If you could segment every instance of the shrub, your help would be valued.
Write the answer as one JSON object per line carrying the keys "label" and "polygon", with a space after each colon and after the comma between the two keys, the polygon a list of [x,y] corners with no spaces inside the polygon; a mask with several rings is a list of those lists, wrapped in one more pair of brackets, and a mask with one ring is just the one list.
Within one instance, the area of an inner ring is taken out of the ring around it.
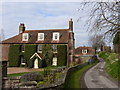
{"label": "shrub", "polygon": [[100,57],[104,59],[108,59],[106,58],[110,55],[109,54],[108,52],[100,52],[99,54],[99,58]]}
{"label": "shrub", "polygon": [[118,32],[115,36],[113,40],[113,44],[119,44],[119,38],[120,32]]}
{"label": "shrub", "polygon": [[30,73],[22,75],[20,80],[23,82],[32,81],[34,81],[38,82],[43,80],[43,75],[37,72],[33,72],[31,73]]}
{"label": "shrub", "polygon": [[39,87],[43,85],[44,83],[44,81],[39,81],[41,82],[38,82],[37,86]]}

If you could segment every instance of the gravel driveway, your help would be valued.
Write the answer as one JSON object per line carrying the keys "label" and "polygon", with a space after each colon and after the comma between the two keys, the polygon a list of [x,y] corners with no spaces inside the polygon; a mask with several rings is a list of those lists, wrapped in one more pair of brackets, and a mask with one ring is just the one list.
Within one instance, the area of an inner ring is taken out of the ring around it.
{"label": "gravel driveway", "polygon": [[37,69],[31,68],[33,69],[27,68],[15,67],[8,67],[7,70],[7,74],[19,73],[26,72],[32,72],[39,71],[43,71],[43,69]]}

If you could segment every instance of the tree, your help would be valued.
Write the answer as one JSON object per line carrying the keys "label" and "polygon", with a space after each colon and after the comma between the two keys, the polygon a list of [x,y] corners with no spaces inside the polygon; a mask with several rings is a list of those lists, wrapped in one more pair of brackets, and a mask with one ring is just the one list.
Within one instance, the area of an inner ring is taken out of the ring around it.
{"label": "tree", "polygon": [[103,38],[103,35],[97,35],[95,36],[90,36],[89,40],[89,44],[94,48],[96,49],[94,50],[101,49],[102,51],[102,47],[106,45]]}
{"label": "tree", "polygon": [[113,38],[113,35],[117,33],[116,32],[120,31],[120,22],[119,24],[120,20],[120,2],[85,2],[81,4],[83,7],[84,8],[78,10],[83,10],[87,9],[88,12],[87,13],[88,17],[89,16],[87,20],[87,23],[89,31],[95,33],[103,33],[105,37],[109,37],[108,36]]}

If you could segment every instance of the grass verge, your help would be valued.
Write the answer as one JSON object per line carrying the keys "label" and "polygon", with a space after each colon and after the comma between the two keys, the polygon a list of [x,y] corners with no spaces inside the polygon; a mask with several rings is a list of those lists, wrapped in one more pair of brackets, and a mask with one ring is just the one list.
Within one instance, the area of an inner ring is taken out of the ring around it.
{"label": "grass verge", "polygon": [[106,62],[106,71],[111,77],[120,82],[120,59],[118,58],[118,54],[114,53],[102,52],[101,53],[100,51],[99,56],[105,60]]}
{"label": "grass verge", "polygon": [[80,80],[83,74],[86,70],[96,64],[94,63],[95,64],[87,65],[85,66],[76,70],[75,70],[69,74],[66,80],[64,88],[82,88],[80,87],[81,85],[81,84]]}

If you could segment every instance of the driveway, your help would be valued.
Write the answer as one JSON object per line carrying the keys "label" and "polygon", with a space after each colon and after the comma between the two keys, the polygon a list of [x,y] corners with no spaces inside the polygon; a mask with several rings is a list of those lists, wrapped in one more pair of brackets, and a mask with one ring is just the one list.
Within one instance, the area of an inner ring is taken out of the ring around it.
{"label": "driveway", "polygon": [[118,83],[115,81],[110,77],[108,75],[105,71],[105,62],[104,61],[100,61],[99,63],[87,71],[84,77],[85,85],[86,83],[87,88],[118,88]]}
{"label": "driveway", "polygon": [[31,68],[33,69],[28,68],[16,67],[8,67],[7,70],[7,74],[19,73],[28,72],[43,71],[43,69],[37,69]]}

